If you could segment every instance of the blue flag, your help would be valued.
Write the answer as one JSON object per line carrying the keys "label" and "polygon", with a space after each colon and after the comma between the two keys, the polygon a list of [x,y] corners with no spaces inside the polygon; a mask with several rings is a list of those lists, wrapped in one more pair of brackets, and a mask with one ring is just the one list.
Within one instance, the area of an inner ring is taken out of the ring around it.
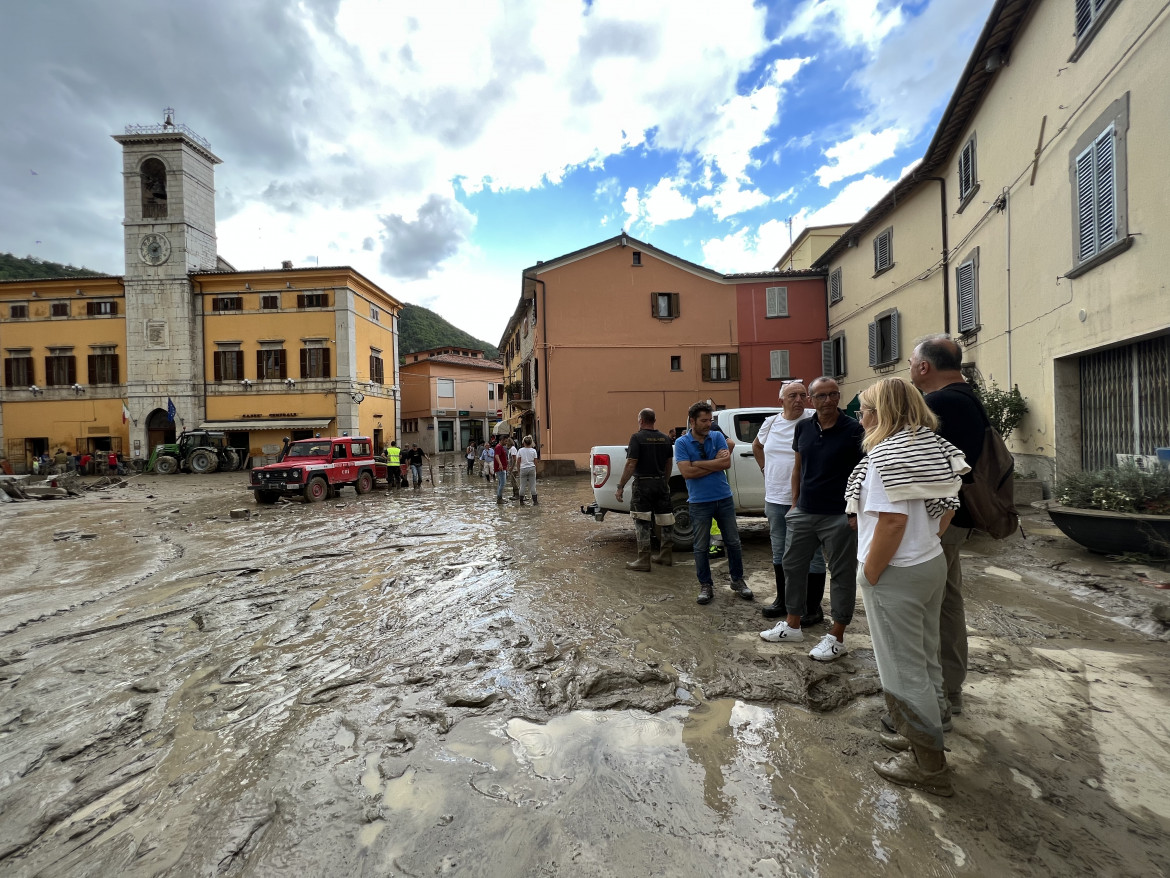
{"label": "blue flag", "polygon": [[173,423],[175,420],[177,412],[176,406],[170,398],[168,398],[168,405],[167,409],[168,415],[168,420]]}

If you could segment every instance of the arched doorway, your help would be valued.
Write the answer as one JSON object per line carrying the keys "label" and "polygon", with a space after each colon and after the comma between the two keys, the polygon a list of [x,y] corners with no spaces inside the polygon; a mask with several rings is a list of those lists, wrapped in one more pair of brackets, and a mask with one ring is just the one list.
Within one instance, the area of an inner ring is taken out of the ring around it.
{"label": "arched doorway", "polygon": [[151,453],[156,446],[161,444],[174,443],[176,438],[175,425],[168,417],[167,411],[160,408],[152,411],[147,418],[146,422],[147,434],[147,456]]}

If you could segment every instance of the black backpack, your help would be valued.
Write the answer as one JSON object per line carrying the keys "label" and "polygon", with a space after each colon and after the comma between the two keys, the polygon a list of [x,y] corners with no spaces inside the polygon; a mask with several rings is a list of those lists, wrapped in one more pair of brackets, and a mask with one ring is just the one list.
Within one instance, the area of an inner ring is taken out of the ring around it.
{"label": "black backpack", "polygon": [[988,421],[985,431],[982,452],[972,470],[970,482],[966,482],[961,486],[960,495],[963,508],[970,517],[974,527],[997,539],[1003,539],[1015,533],[1019,526],[1019,519],[1014,503],[1014,479],[1015,461],[1002,438]]}

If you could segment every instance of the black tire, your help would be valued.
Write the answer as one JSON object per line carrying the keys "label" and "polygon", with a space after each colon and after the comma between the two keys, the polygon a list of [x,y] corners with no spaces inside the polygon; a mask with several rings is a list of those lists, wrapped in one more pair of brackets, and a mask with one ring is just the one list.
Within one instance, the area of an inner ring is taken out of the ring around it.
{"label": "black tire", "polygon": [[313,503],[323,501],[329,496],[330,488],[327,481],[319,475],[309,479],[304,489],[304,497],[307,502]]}
{"label": "black tire", "polygon": [[269,505],[274,503],[278,500],[280,496],[279,492],[262,490],[254,490],[255,499],[258,504]]}
{"label": "black tire", "polygon": [[223,458],[220,464],[220,469],[226,472],[237,471],[240,465],[240,459],[236,452],[230,448],[225,448],[220,452]]}
{"label": "black tire", "polygon": [[168,455],[161,455],[156,458],[154,468],[157,473],[165,475],[169,475],[177,473],[179,469],[179,462],[175,457]]}
{"label": "black tire", "polygon": [[361,495],[366,494],[373,490],[374,484],[374,477],[370,471],[365,470],[360,473],[354,486],[357,494]]}
{"label": "black tire", "polygon": [[678,492],[671,495],[672,508],[675,519],[673,534],[673,541],[675,549],[689,551],[693,548],[694,539],[693,526],[691,521],[688,496],[685,492]]}
{"label": "black tire", "polygon": [[214,472],[218,469],[219,461],[214,451],[204,448],[200,448],[193,451],[187,459],[187,466],[190,471],[197,474],[206,474]]}

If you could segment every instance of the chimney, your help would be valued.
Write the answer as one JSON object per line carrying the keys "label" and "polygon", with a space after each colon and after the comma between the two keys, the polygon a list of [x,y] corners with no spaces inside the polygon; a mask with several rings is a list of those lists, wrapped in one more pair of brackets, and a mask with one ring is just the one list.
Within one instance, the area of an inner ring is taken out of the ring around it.
{"label": "chimney", "polygon": [[281,264],[283,270],[293,270],[293,262],[290,260],[283,260]]}

